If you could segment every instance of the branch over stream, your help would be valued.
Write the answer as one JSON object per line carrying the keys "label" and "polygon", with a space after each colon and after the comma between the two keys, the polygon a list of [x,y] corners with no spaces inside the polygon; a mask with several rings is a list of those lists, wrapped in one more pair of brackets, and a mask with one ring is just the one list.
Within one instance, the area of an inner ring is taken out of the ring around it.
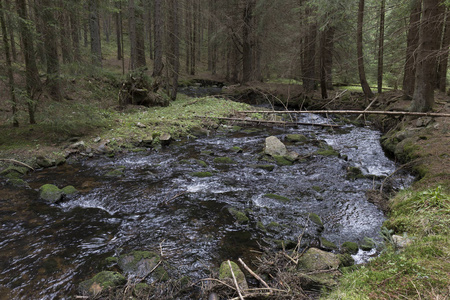
{"label": "branch over stream", "polygon": [[340,125],[328,124],[313,123],[299,122],[290,122],[280,121],[258,120],[248,119],[238,118],[216,117],[198,116],[198,115],[194,117],[209,119],[212,118],[220,120],[226,120],[231,121],[244,122],[262,124],[271,124],[288,126],[307,125],[311,126],[330,127],[340,127]]}
{"label": "branch over stream", "polygon": [[257,113],[280,114],[290,113],[295,114],[373,114],[392,115],[415,116],[443,117],[450,117],[450,114],[446,113],[424,113],[420,112],[398,111],[376,111],[362,110],[364,111],[356,110],[321,110],[299,111],[267,111],[261,110],[263,111],[241,111],[238,113]]}

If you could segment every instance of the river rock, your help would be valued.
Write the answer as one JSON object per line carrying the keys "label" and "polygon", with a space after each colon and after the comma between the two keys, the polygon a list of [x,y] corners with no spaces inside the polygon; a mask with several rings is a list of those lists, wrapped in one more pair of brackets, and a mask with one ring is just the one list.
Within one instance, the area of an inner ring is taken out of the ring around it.
{"label": "river rock", "polygon": [[271,156],[284,156],[287,154],[287,150],[285,145],[276,137],[275,136],[271,136],[266,138],[265,143],[264,153]]}
{"label": "river rock", "polygon": [[49,203],[55,203],[61,200],[63,196],[63,191],[56,186],[52,184],[46,184],[42,186],[41,186],[39,190],[40,192],[40,199],[41,199]]}
{"label": "river rock", "polygon": [[344,242],[341,247],[342,252],[352,254],[357,254],[359,247],[357,243],[351,242]]}
{"label": "river rock", "polygon": [[376,247],[376,244],[373,239],[366,237],[365,236],[360,246],[361,249],[365,251],[369,251]]}
{"label": "river rock", "polygon": [[0,172],[0,176],[10,179],[17,179],[21,177],[27,173],[29,169],[25,167],[20,167],[12,166],[5,169]]}
{"label": "river rock", "polygon": [[40,156],[36,157],[36,164],[40,167],[44,168],[48,168],[53,166],[56,164],[51,160],[43,156]]}
{"label": "river rock", "polygon": [[161,144],[162,145],[166,146],[169,145],[172,140],[172,138],[170,134],[168,133],[164,133],[159,137]]}
{"label": "river rock", "polygon": [[397,248],[402,249],[406,247],[411,244],[412,244],[413,240],[409,238],[397,235],[393,235],[392,238],[392,239],[394,243]]}
{"label": "river rock", "polygon": [[340,261],[337,255],[330,252],[323,251],[319,249],[315,248],[310,248],[300,257],[297,268],[302,271],[311,272],[322,270],[338,269],[339,265],[340,265]]}
{"label": "river rock", "polygon": [[287,134],[285,138],[286,138],[287,141],[296,143],[299,142],[306,142],[308,140],[307,137],[301,134]]}
{"label": "river rock", "polygon": [[79,192],[75,187],[71,186],[67,186],[62,189],[61,190],[66,197],[70,198],[78,194]]}
{"label": "river rock", "polygon": [[107,271],[102,271],[94,276],[94,277],[88,280],[81,282],[79,286],[79,292],[83,295],[95,297],[99,294],[105,289],[117,286],[124,285],[127,281],[124,276],[117,272]]}
{"label": "river rock", "polygon": [[148,276],[152,271],[152,277],[157,280],[165,281],[169,279],[168,274],[166,270],[160,266],[156,267],[161,260],[160,256],[153,252],[147,251],[133,251],[133,252],[126,254],[120,256],[118,262],[119,267],[127,274],[141,278]]}
{"label": "river rock", "polygon": [[222,280],[229,281],[232,286],[234,286],[232,272],[231,274],[231,270],[232,268],[233,273],[240,288],[241,289],[248,289],[248,285],[244,274],[237,264],[234,262],[230,261],[231,266],[230,270],[230,264],[229,266],[228,261],[225,261],[221,263],[219,271],[219,279]]}

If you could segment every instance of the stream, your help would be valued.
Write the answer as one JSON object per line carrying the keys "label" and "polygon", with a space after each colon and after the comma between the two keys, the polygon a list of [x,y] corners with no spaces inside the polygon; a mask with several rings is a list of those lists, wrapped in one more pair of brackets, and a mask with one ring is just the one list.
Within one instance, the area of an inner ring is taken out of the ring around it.
{"label": "stream", "polygon": [[[162,251],[164,259],[175,268],[168,272],[173,276],[189,275],[193,279],[205,278],[224,260],[241,258],[250,262],[261,245],[275,247],[278,241],[295,241],[303,234],[305,241],[314,245],[322,237],[338,245],[346,241],[360,242],[365,236],[380,242],[379,231],[385,217],[380,209],[368,201],[365,191],[378,187],[398,166],[386,157],[379,143],[380,133],[368,127],[357,127],[347,125],[335,130],[309,126],[289,128],[248,127],[238,128],[231,126],[221,128],[214,135],[175,141],[159,150],[149,149],[141,152],[121,154],[111,158],[102,156],[75,161],[56,168],[40,170],[24,178],[32,189],[15,189],[0,183],[0,299],[68,299],[77,294],[77,284],[108,268],[105,259],[135,250]],[[272,162],[261,161],[265,138],[272,135],[277,136],[287,147],[305,158],[289,166],[279,166]],[[74,185],[81,193],[56,205],[48,205],[39,200],[38,188],[47,182],[61,187]],[[412,177],[397,171],[390,182],[395,190],[411,185]],[[339,152],[339,156],[326,156],[313,153],[327,144]],[[309,141],[304,143],[289,143],[285,137],[293,133],[305,135]],[[323,220],[324,228],[321,233],[311,222],[309,213],[315,213]],[[244,212],[249,220],[244,223],[237,221],[230,212],[230,208]],[[297,120],[303,122],[324,123],[330,121],[314,115]],[[351,167],[358,167],[364,176],[349,178],[346,171]],[[120,168],[124,176],[105,176],[108,172]],[[229,157],[234,162],[226,164],[217,161],[217,157]],[[212,176],[202,177],[195,176],[195,172],[210,172]],[[367,253],[358,253],[357,262],[363,262]],[[271,198],[268,193],[285,197],[283,201]],[[272,170],[261,168],[261,164],[274,166]]]}

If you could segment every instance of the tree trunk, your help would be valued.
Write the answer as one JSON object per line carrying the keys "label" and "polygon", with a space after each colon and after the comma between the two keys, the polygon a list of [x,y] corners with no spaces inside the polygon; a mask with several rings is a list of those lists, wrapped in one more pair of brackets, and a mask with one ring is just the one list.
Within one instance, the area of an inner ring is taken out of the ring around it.
{"label": "tree trunk", "polygon": [[49,93],[53,100],[58,101],[62,101],[62,96],[60,83],[60,79],[59,60],[57,48],[57,37],[56,33],[57,23],[56,19],[54,15],[55,8],[55,4],[54,0],[41,0],[42,7],[42,18],[45,25],[44,36],[44,41],[46,58],[47,66],[47,85],[49,89]]}
{"label": "tree trunk", "polygon": [[325,39],[325,45],[324,49],[325,53],[324,61],[326,74],[326,85],[328,90],[333,90],[332,76],[332,72],[334,49],[334,37],[336,29],[334,26],[328,26],[326,30]]}
{"label": "tree trunk", "polygon": [[[315,89],[316,71],[316,63],[315,65],[316,57],[316,48],[317,28],[317,24],[314,20],[309,24],[308,31],[304,39],[303,49],[303,53],[302,74],[303,88],[306,93],[313,91]],[[305,15],[309,16],[314,12],[309,7],[305,9]]]}
{"label": "tree trunk", "polygon": [[[11,48],[12,60],[15,61],[17,60],[17,52],[15,43],[14,30],[15,28],[14,23],[11,17],[11,13],[7,13],[6,16],[6,24],[9,31],[9,37]],[[11,12],[10,7],[10,0],[6,0],[5,3],[5,9],[7,12]]]}
{"label": "tree trunk", "polygon": [[406,57],[404,69],[403,88],[404,95],[408,98],[411,98],[414,92],[415,81],[416,65],[419,42],[419,30],[420,26],[421,6],[421,1],[416,0],[410,14],[409,23],[409,27],[407,35]]}
{"label": "tree trunk", "polygon": [[419,44],[419,49],[414,92],[410,110],[418,112],[426,112],[432,110],[434,103],[434,95],[437,53],[439,49],[439,40],[438,31],[436,27],[436,20],[438,19],[440,0],[423,0],[422,17],[420,25]]}
{"label": "tree trunk", "polygon": [[358,18],[357,27],[357,48],[358,64],[358,68],[360,80],[361,85],[366,98],[372,98],[374,95],[371,90],[367,81],[364,68],[363,49],[363,34],[362,36],[363,28],[364,8],[365,0],[359,0]]}
{"label": "tree trunk", "polygon": [[147,32],[149,43],[149,51],[148,49],[149,55],[149,59],[152,60],[154,59],[153,40],[153,25],[152,27],[153,22],[153,18],[152,13],[153,9],[152,2],[154,1],[148,1],[147,4],[145,11],[147,12],[146,15],[146,22]]}
{"label": "tree trunk", "polygon": [[327,79],[326,59],[326,55],[327,55],[326,51],[327,29],[323,30],[321,34],[320,45],[320,81],[321,93],[322,99],[326,99],[328,98],[327,87]]}
{"label": "tree trunk", "polygon": [[255,4],[254,0],[245,0],[244,12],[243,17],[243,28],[242,32],[243,48],[242,46],[243,52],[243,74],[241,83],[245,83],[251,81],[253,78],[253,44],[252,40],[253,32],[253,20],[252,22],[253,15],[253,11]]}
{"label": "tree trunk", "polygon": [[[31,7],[33,8],[34,21],[35,33],[34,33],[37,37],[35,41],[35,43],[37,59],[40,60],[41,64],[44,65],[46,64],[46,56],[44,43],[42,38],[44,34],[45,30],[45,23],[43,20],[42,16],[42,12],[40,0],[34,0]],[[30,12],[30,17],[31,15],[31,10]]]}
{"label": "tree trunk", "polygon": [[135,5],[136,23],[136,52],[137,56],[136,59],[136,65],[138,68],[142,68],[146,67],[145,46],[145,29],[144,22],[143,7],[142,0],[137,0],[136,7]]}
{"label": "tree trunk", "polygon": [[441,53],[439,61],[439,67],[440,65],[439,72],[440,72],[439,77],[439,90],[442,92],[446,92],[447,75],[448,67],[448,63],[450,43],[450,8],[446,8],[445,25],[441,49]]}
{"label": "tree trunk", "polygon": [[117,60],[121,60],[122,58],[122,45],[121,41],[122,37],[122,20],[121,3],[119,2],[115,2],[115,5],[116,11],[114,14],[115,26],[116,32],[116,36],[117,56]]}
{"label": "tree trunk", "polygon": [[[72,53],[73,49],[71,42],[69,26],[69,19],[67,13],[67,7],[63,1],[59,0],[59,22],[60,34],[59,34],[61,41],[60,40],[62,59],[64,63],[69,63],[73,61]],[[44,18],[44,24],[46,21]],[[56,30],[53,31],[56,33]],[[48,24],[45,25],[48,26]]]}
{"label": "tree trunk", "polygon": [[191,21],[192,18],[191,13],[191,7],[190,0],[186,0],[185,3],[185,57],[185,71],[188,75],[190,72],[190,68],[191,64],[190,62],[191,56],[190,52],[191,50],[191,30],[192,32]]}
{"label": "tree trunk", "polygon": [[132,71],[136,70],[137,66],[137,46],[136,23],[135,2],[134,0],[129,0],[128,3],[128,21],[129,27],[130,49],[130,70]]}
{"label": "tree trunk", "polygon": [[384,44],[384,39],[385,17],[385,0],[381,0],[380,15],[379,33],[378,44],[378,58],[377,79],[377,83],[378,93],[380,94],[382,93],[383,83],[383,72]]}
{"label": "tree trunk", "polygon": [[26,0],[16,0],[18,14],[20,19],[19,22],[19,29],[21,33],[23,48],[22,46],[25,65],[26,89],[28,98],[27,100],[30,124],[36,124],[35,114],[36,104],[36,99],[42,90],[42,83],[41,83],[35,57],[32,34],[29,27],[29,22],[26,4]]}
{"label": "tree trunk", "polygon": [[79,0],[73,0],[75,1],[71,1],[72,5],[69,10],[69,17],[70,21],[71,33],[73,49],[73,57],[74,61],[78,62],[81,61],[80,46],[80,41],[79,14],[77,13],[81,8],[81,6]]}
{"label": "tree trunk", "polygon": [[197,10],[198,0],[192,0],[192,24],[193,26],[192,31],[191,40],[190,44],[191,48],[190,52],[191,56],[190,60],[191,64],[190,69],[190,75],[195,75],[196,67],[196,49],[198,24],[197,21]]}
{"label": "tree trunk", "polygon": [[171,90],[170,95],[171,100],[175,100],[177,95],[178,84],[179,62],[179,38],[178,40],[179,32],[179,27],[178,4],[178,0],[169,0],[169,24],[170,28],[169,33],[169,45],[170,47],[169,60],[171,68],[171,72],[172,86]]}
{"label": "tree trunk", "polygon": [[102,60],[101,41],[99,21],[99,7],[98,0],[89,0],[89,28],[91,39],[90,38],[91,45],[91,49],[92,63],[97,66],[102,67]]}
{"label": "tree trunk", "polygon": [[162,11],[162,0],[155,0],[154,5],[155,3],[154,16],[154,37],[155,41],[154,42],[155,56],[153,73],[153,77],[159,77],[162,75],[163,65],[162,59],[163,43],[162,39],[163,37],[163,27],[164,25]]}
{"label": "tree trunk", "polygon": [[3,9],[3,5],[2,0],[0,0],[0,24],[3,38],[4,50],[6,61],[7,72],[8,78],[8,82],[11,100],[12,108],[13,127],[19,127],[19,123],[17,117],[17,104],[15,92],[15,84],[13,71],[8,38],[8,34],[7,32]]}

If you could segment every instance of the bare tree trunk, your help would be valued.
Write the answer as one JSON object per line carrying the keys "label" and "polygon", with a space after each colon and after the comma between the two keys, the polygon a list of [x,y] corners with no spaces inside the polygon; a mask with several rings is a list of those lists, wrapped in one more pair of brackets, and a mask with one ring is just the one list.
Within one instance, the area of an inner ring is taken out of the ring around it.
{"label": "bare tree trunk", "polygon": [[117,55],[117,60],[121,60],[122,58],[122,45],[121,41],[122,37],[122,18],[121,3],[119,2],[115,2],[115,5],[116,11],[114,14],[115,23],[116,31],[116,35]]}
{"label": "bare tree trunk", "polygon": [[358,62],[358,66],[360,81],[362,88],[366,98],[372,98],[374,95],[371,90],[366,78],[364,67],[363,50],[363,34],[362,36],[363,28],[364,8],[365,0],[359,0],[358,18],[357,27],[357,50]]}
{"label": "bare tree trunk", "polygon": [[252,42],[253,30],[253,20],[252,22],[253,14],[253,10],[256,3],[252,0],[245,0],[245,3],[243,17],[243,29],[242,33],[243,39],[242,37],[243,43],[243,69],[242,84],[252,80],[253,74],[253,58],[252,54],[253,50]]}
{"label": "bare tree trunk", "polygon": [[152,1],[148,1],[145,9],[146,13],[146,22],[147,32],[149,43],[149,59],[152,60],[154,59],[153,40],[153,25],[152,27],[153,21],[152,12],[153,10]]}
{"label": "bare tree trunk", "polygon": [[171,71],[172,87],[170,94],[171,100],[175,100],[177,95],[178,84],[179,62],[179,31],[178,0],[169,0],[169,24],[170,28],[169,35],[169,40],[170,50],[169,59],[171,67]]}
{"label": "bare tree trunk", "polygon": [[17,116],[17,102],[15,92],[15,83],[10,52],[7,29],[6,28],[6,24],[4,16],[2,0],[0,0],[0,24],[2,32],[4,48],[8,78],[8,82],[11,100],[12,107],[13,127],[19,127],[19,124]]}
{"label": "bare tree trunk", "polygon": [[439,73],[440,71],[439,78],[439,90],[444,93],[446,90],[448,63],[450,43],[450,9],[447,7],[445,17],[445,25],[441,49],[441,54],[439,58]]}
{"label": "bare tree trunk", "polygon": [[414,92],[410,110],[418,112],[426,112],[432,110],[434,103],[434,95],[436,67],[436,59],[439,48],[439,40],[438,31],[436,27],[436,20],[438,19],[440,0],[423,0],[422,19],[420,24],[419,45],[419,49]]}
{"label": "bare tree trunk", "polygon": [[185,57],[185,71],[188,75],[190,73],[190,69],[191,63],[190,64],[191,54],[190,55],[191,48],[191,36],[192,32],[191,19],[192,19],[191,12],[191,7],[190,0],[186,0],[185,3]]}
{"label": "bare tree trunk", "polygon": [[190,75],[195,75],[196,69],[196,57],[197,51],[196,53],[197,39],[198,24],[197,19],[197,10],[198,0],[192,0],[193,4],[192,5],[192,24],[193,26],[191,40],[190,47],[191,45],[191,50],[190,52],[191,56],[190,63],[191,61],[190,71]]}
{"label": "bare tree trunk", "polygon": [[326,80],[327,75],[326,62],[325,63],[327,53],[326,52],[327,29],[323,30],[321,34],[320,45],[320,81],[321,93],[322,99],[326,99],[328,98],[327,87],[327,78]]}
{"label": "bare tree trunk", "polygon": [[378,93],[380,94],[382,93],[383,83],[383,69],[384,47],[384,39],[385,17],[385,0],[381,0],[380,15],[379,33],[378,44],[378,60],[377,85]]}
{"label": "bare tree trunk", "polygon": [[[12,60],[15,61],[17,60],[17,52],[15,42],[14,30],[15,28],[14,23],[11,17],[11,14],[6,14],[6,24],[8,28],[9,32],[9,37],[11,48]],[[5,10],[9,12],[10,12],[10,0],[6,0],[5,3]]]}
{"label": "bare tree trunk", "polygon": [[34,0],[31,7],[34,9],[32,9],[34,16],[34,21],[35,33],[37,38],[35,40],[35,47],[37,58],[38,59],[40,60],[41,64],[45,65],[46,63],[46,57],[45,48],[43,40],[43,36],[45,31],[45,23],[43,20],[42,16],[42,12],[40,0]]}
{"label": "bare tree trunk", "polygon": [[71,33],[73,49],[73,55],[74,61],[78,62],[81,61],[80,46],[80,41],[79,14],[77,13],[81,8],[79,0],[75,0],[70,3],[72,4],[69,10],[69,17],[70,21]]}
{"label": "bare tree trunk", "polygon": [[407,35],[407,39],[406,56],[404,70],[403,87],[403,91],[405,96],[410,99],[414,92],[415,81],[416,65],[419,42],[419,30],[420,26],[421,6],[421,1],[416,0],[410,14],[409,23],[409,27]]}
{"label": "bare tree trunk", "polygon": [[62,95],[61,90],[60,79],[59,60],[57,48],[57,36],[56,34],[57,22],[53,12],[55,11],[55,5],[56,3],[52,0],[41,0],[42,8],[42,17],[45,25],[44,36],[44,41],[47,65],[47,85],[49,89],[49,93],[53,100],[60,101],[62,100]]}
{"label": "bare tree trunk", "polygon": [[[60,35],[60,40],[62,58],[64,63],[69,63],[73,61],[72,53],[73,49],[71,42],[69,26],[69,18],[67,12],[67,6],[63,0],[59,0],[59,8],[60,8],[58,16],[59,20]],[[44,18],[44,24],[46,21]],[[55,32],[56,34],[56,29]]]}
{"label": "bare tree trunk", "polygon": [[29,21],[26,4],[26,0],[16,0],[18,14],[20,19],[19,22],[19,28],[21,33],[23,48],[22,46],[25,63],[26,89],[28,98],[27,100],[30,124],[36,124],[35,113],[37,97],[42,90],[42,83],[41,83],[35,57],[32,34],[29,27]]}
{"label": "bare tree trunk", "polygon": [[154,5],[155,3],[154,16],[154,28],[155,32],[154,36],[155,40],[154,44],[155,54],[154,66],[153,73],[153,77],[159,77],[162,75],[163,65],[162,59],[163,45],[163,27],[164,25],[162,11],[162,0],[155,0]]}
{"label": "bare tree trunk", "polygon": [[89,0],[89,28],[91,39],[91,47],[92,63],[97,66],[101,67],[102,65],[101,37],[100,37],[99,14],[99,9],[98,0]]}
{"label": "bare tree trunk", "polygon": [[334,26],[328,26],[326,30],[325,41],[325,45],[324,49],[325,53],[324,61],[326,74],[326,85],[328,90],[333,90],[332,75],[333,58],[334,46],[334,37],[336,29]]}
{"label": "bare tree trunk", "polygon": [[128,21],[129,27],[130,49],[130,70],[132,71],[136,70],[137,66],[137,37],[136,30],[137,32],[136,25],[136,24],[135,1],[133,0],[129,0],[128,3]]}

